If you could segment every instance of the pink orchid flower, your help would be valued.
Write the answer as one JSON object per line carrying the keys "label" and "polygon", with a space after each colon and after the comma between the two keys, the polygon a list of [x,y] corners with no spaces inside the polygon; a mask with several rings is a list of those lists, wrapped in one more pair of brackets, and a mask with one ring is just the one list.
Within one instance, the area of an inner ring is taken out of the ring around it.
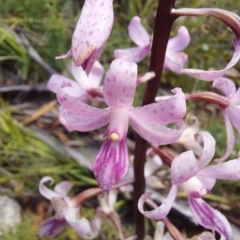
{"label": "pink orchid flower", "polygon": [[78,98],[82,101],[85,101],[91,98],[91,91],[92,89],[96,89],[100,87],[100,83],[103,76],[104,70],[102,65],[97,61],[96,60],[88,76],[81,66],[80,67],[76,66],[72,61],[71,68],[71,72],[74,77],[77,81],[74,81],[68,78],[58,74],[53,74],[49,80],[47,84],[47,88],[51,91],[55,93],[65,88],[66,90],[68,89],[64,87],[66,86],[71,86],[71,92],[67,93]]}
{"label": "pink orchid flower", "polygon": [[[77,98],[82,101],[86,101],[91,98],[94,97],[92,93],[97,91],[98,89],[102,91],[101,88],[100,83],[103,76],[104,70],[102,65],[97,61],[95,61],[89,74],[87,75],[86,73],[80,65],[80,67],[76,66],[72,61],[71,68],[71,70],[72,74],[76,80],[77,81],[74,81],[61,75],[57,74],[53,74],[49,80],[47,84],[47,88],[51,91],[55,93],[59,91],[68,91],[68,87],[67,89],[66,86],[71,86],[71,91],[67,92],[67,94],[69,94]],[[62,124],[66,127],[68,131],[72,131],[75,130],[70,127],[67,123],[63,116],[60,113],[59,119]],[[100,101],[102,98],[97,97],[96,99]]]}
{"label": "pink orchid flower", "polygon": [[[136,16],[132,18],[128,28],[129,35],[131,39],[138,47],[131,48],[127,49],[118,49],[114,51],[115,58],[119,58],[128,61],[137,63],[144,59],[144,58],[150,54],[151,48],[151,38],[141,23],[141,19]],[[175,37],[169,40],[166,52],[165,60],[164,64],[164,68],[167,68],[176,73],[179,73],[187,60],[188,56],[184,53],[180,52],[182,49],[186,48],[190,41],[190,37],[187,29],[183,26],[178,29],[178,35]]]}
{"label": "pink orchid flower", "polygon": [[[129,123],[138,134],[146,140],[155,144],[168,144],[173,142],[179,138],[184,129],[184,122],[181,120],[186,112],[186,106],[185,97],[180,88],[175,88],[173,91],[175,95],[165,100],[161,101],[141,107],[132,107],[136,88],[137,76],[137,64],[117,59],[112,62],[109,70],[107,71],[103,88],[103,93],[104,101],[109,106],[105,109],[101,109],[90,106],[68,93],[72,91],[72,86],[64,86],[68,89],[56,92],[58,100],[61,105],[60,110],[61,114],[66,121],[69,128],[80,131],[88,131],[97,129],[109,123],[108,127],[104,135],[108,140],[101,146],[100,150],[93,163],[93,171],[98,181],[99,185],[102,189],[109,189],[115,183],[124,177],[128,170],[129,166],[128,149],[127,151],[126,139]],[[168,128],[163,124],[169,124],[175,122],[179,129]]]}
{"label": "pink orchid flower", "polygon": [[194,9],[183,8],[181,9],[172,9],[172,14],[178,16],[183,16],[181,15],[188,16],[211,16],[221,21],[225,24],[235,33],[236,37],[233,42],[234,49],[234,53],[231,60],[226,67],[220,70],[212,70],[208,71],[196,69],[183,69],[182,68],[181,73],[187,74],[202,80],[211,81],[215,79],[217,79],[221,77],[231,68],[236,64],[237,64],[240,58],[240,17],[236,14],[232,12],[223,9],[213,8],[202,8]]}
{"label": "pink orchid flower", "polygon": [[70,49],[67,54],[55,58],[60,59],[72,56],[74,63],[78,66],[82,66],[88,74],[93,64],[100,55],[104,45],[108,38],[110,34],[112,27],[114,18],[113,11],[113,0],[85,0],[80,17],[77,23],[72,39],[72,45]]}
{"label": "pink orchid flower", "polygon": [[67,195],[73,185],[67,181],[63,181],[56,185],[53,191],[44,185],[45,182],[50,181],[53,183],[53,179],[49,177],[43,177],[40,182],[39,186],[39,190],[42,195],[46,198],[51,201],[53,207],[56,213],[54,217],[52,217],[43,223],[39,231],[39,235],[43,237],[54,237],[60,233],[63,230],[67,223],[81,236],[85,238],[91,239],[96,237],[100,228],[100,221],[97,217],[93,220],[91,226],[87,219],[83,218],[79,219],[79,215],[80,207],[74,206],[74,202]]}
{"label": "pink orchid flower", "polygon": [[215,184],[216,179],[231,180],[235,180],[240,179],[240,157],[236,159],[223,163],[206,167],[213,157],[215,153],[215,139],[207,132],[202,132],[198,135],[203,138],[204,145],[201,158],[197,161],[192,151],[190,150],[179,155],[174,158],[171,167],[172,187],[165,201],[158,208],[148,212],[144,211],[143,206],[146,199],[152,195],[152,193],[144,193],[139,200],[138,205],[139,211],[147,217],[157,220],[164,218],[169,212],[176,197],[179,186],[188,194],[188,201],[193,215],[202,226],[208,229],[219,232],[223,239],[227,240],[231,240],[232,231],[229,223],[225,217],[218,211],[209,206],[201,197],[209,193]]}

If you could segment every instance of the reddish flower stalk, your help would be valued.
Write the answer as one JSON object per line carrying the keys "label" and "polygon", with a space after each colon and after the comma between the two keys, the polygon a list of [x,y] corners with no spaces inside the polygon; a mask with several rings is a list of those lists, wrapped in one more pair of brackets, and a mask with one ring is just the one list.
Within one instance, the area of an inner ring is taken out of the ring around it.
{"label": "reddish flower stalk", "polygon": [[[166,1],[164,0],[159,0],[159,1],[153,35],[152,49],[151,54],[150,65],[149,70],[152,71],[156,74],[152,80],[147,82],[142,104],[143,105],[149,104],[154,102],[159,86],[163,68],[166,50],[173,22],[177,17],[170,15],[171,10],[174,6],[175,0]],[[145,165],[146,157],[147,141],[137,135],[136,140],[134,167],[135,180],[134,193],[133,197],[135,224],[139,240],[144,239],[145,235],[144,217],[138,210],[137,206],[138,200],[145,190],[144,163]]]}
{"label": "reddish flower stalk", "polygon": [[219,105],[219,107],[226,108],[229,106],[229,99],[226,97],[220,95],[216,93],[210,92],[198,92],[200,93],[186,94],[185,95],[187,100],[199,100],[213,103]]}

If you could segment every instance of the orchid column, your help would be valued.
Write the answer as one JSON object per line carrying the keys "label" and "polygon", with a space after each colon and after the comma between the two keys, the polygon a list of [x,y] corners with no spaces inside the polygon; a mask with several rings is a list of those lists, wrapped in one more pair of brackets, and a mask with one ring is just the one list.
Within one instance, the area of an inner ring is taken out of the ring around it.
{"label": "orchid column", "polygon": [[[153,35],[152,49],[151,53],[151,57],[149,70],[154,71],[156,75],[152,80],[147,83],[144,96],[143,98],[142,105],[146,105],[154,102],[160,83],[164,62],[167,45],[169,38],[172,25],[176,17],[172,17],[170,14],[171,10],[174,6],[176,0],[163,1],[165,0],[159,0]],[[138,210],[137,206],[138,200],[145,190],[144,166],[146,158],[147,141],[137,135],[136,142],[135,154],[134,169],[135,178],[134,195],[134,207],[135,217],[136,231],[138,235],[138,240],[144,239],[145,233],[144,221],[144,217]]]}

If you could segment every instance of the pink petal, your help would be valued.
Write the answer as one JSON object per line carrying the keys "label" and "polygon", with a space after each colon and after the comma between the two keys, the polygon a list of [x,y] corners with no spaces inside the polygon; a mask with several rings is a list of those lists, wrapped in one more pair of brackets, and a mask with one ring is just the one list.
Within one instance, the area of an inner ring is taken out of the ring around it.
{"label": "pink petal", "polygon": [[236,92],[236,87],[234,82],[229,79],[225,78],[226,77],[222,77],[213,81],[213,85],[212,85],[213,87],[218,89],[224,93],[227,97],[229,97],[233,96]]}
{"label": "pink petal", "polygon": [[178,191],[178,187],[176,186],[172,186],[168,195],[164,202],[163,201],[162,205],[155,209],[151,211],[144,211],[143,207],[146,199],[150,197],[153,194],[150,192],[146,193],[141,196],[138,202],[138,208],[141,213],[145,216],[152,219],[158,220],[163,218],[167,216],[171,209],[174,201],[176,197]]}
{"label": "pink petal", "polygon": [[93,163],[93,171],[96,178],[98,182],[100,188],[104,190],[109,190],[112,186],[112,185],[116,183],[120,180],[127,174],[129,167],[129,160],[128,151],[125,138],[124,139],[120,141],[108,140],[104,143],[102,145],[97,156],[96,157]]}
{"label": "pink petal", "polygon": [[78,83],[61,75],[57,74],[53,74],[49,80],[47,84],[47,88],[51,91],[55,93],[57,93],[57,92],[61,86],[71,86],[74,91],[72,94],[76,96],[81,96],[81,95],[86,93],[86,91],[77,84]]}
{"label": "pink petal", "polygon": [[181,135],[185,128],[185,123],[181,120],[179,120],[179,121],[175,123],[177,124],[179,129],[173,129],[166,127],[161,124],[149,124],[146,122],[137,121],[134,119],[130,117],[130,124],[135,131],[143,138],[148,141],[152,143],[160,145],[164,145],[172,143],[178,139],[179,139]]}
{"label": "pink petal", "polygon": [[239,106],[230,105],[227,109],[227,113],[231,121],[234,126],[238,131],[239,133],[240,131],[240,110]]}
{"label": "pink petal", "polygon": [[144,46],[150,45],[150,37],[149,35],[141,23],[141,19],[137,16],[136,16],[134,17],[133,17],[128,27],[128,32],[131,39],[135,44],[141,47],[146,47]]}
{"label": "pink petal", "polygon": [[[226,109],[221,109],[224,117],[226,127],[227,137],[227,145],[225,154],[220,158],[214,160],[217,162],[222,162],[228,158],[232,152],[234,147],[235,139],[235,137],[232,125],[229,119],[230,113],[228,117],[228,111],[224,110]],[[232,116],[231,119],[233,118]]]}
{"label": "pink petal", "polygon": [[193,214],[193,215],[202,226],[208,229],[210,229],[214,231],[217,231],[221,236],[226,237],[223,239],[227,240],[231,240],[232,232],[231,226],[230,225],[227,219],[218,211],[209,206],[207,203],[200,198],[196,198],[190,197],[188,198],[189,204],[189,205]]}
{"label": "pink petal", "polygon": [[72,40],[72,50],[73,60],[77,66],[80,66],[99,49],[102,48],[109,36],[112,28],[113,22],[113,9],[112,0],[100,0],[98,1],[86,0],[82,9],[82,11],[74,32]]}
{"label": "pink petal", "polygon": [[125,139],[127,134],[129,122],[129,115],[127,110],[123,109],[114,109],[111,114],[110,121],[110,122],[106,131],[104,134],[104,138],[105,137],[111,138],[111,134],[115,133],[116,134],[118,135],[118,140]]}
{"label": "pink petal", "polygon": [[[82,116],[95,117],[103,117],[109,114],[110,111],[111,113],[111,109],[105,109],[105,110],[90,106],[83,102],[79,99],[75,97],[70,95],[63,89],[60,92],[60,89],[57,93],[57,97],[58,101],[62,106],[66,108],[70,111],[74,113],[79,114]],[[71,87],[67,87],[69,86],[65,87],[68,88],[68,92],[70,92],[72,89],[73,91],[75,90]]]}
{"label": "pink petal", "polygon": [[176,37],[172,38],[168,41],[167,50],[168,51],[177,52],[182,50],[188,46],[190,42],[190,36],[188,31],[186,27],[182,26],[178,29],[178,35]]}
{"label": "pink petal", "polygon": [[44,185],[45,182],[50,181],[51,181],[52,184],[54,182],[52,178],[47,176],[45,177],[44,177],[40,180],[39,187],[39,191],[41,194],[41,195],[50,200],[55,197],[60,198],[58,197],[62,197],[59,194],[51,190]]}
{"label": "pink petal", "polygon": [[196,161],[195,155],[194,155],[192,151],[187,151],[181,154],[180,154],[173,159],[171,166],[171,171],[172,185],[177,185],[183,183],[187,181],[191,178],[195,176],[196,176],[199,171],[199,167]]}
{"label": "pink petal", "polygon": [[200,170],[199,175],[199,176],[204,177],[208,177],[226,180],[236,180],[240,179],[240,158],[233,160],[211,166],[205,168]]}
{"label": "pink petal", "polygon": [[65,122],[63,124],[66,128],[72,131],[73,130],[84,132],[94,130],[100,128],[108,123],[110,119],[110,113],[108,110],[107,114],[100,117],[92,117],[81,115],[77,114],[79,113],[74,113],[68,110],[69,109],[61,106],[60,109],[60,114],[63,118]]}
{"label": "pink petal", "polygon": [[71,81],[67,80],[69,81],[62,81],[58,86],[57,92],[57,96],[62,94],[63,95],[68,95],[74,98],[74,99],[78,99],[80,101],[86,101],[89,97],[89,96],[85,89],[82,88],[77,82]]}
{"label": "pink petal", "polygon": [[186,61],[187,61],[188,57],[185,53],[179,52],[172,52],[168,51],[166,54],[164,62],[164,68],[167,68],[175,73],[179,74],[183,68]]}
{"label": "pink petal", "polygon": [[71,182],[67,181],[63,181],[59,183],[55,186],[54,191],[58,194],[63,197],[67,196],[68,192],[70,191],[73,186],[73,184]]}
{"label": "pink petal", "polygon": [[134,63],[127,62],[119,59],[117,59],[112,62],[108,71],[107,71],[104,83],[103,93],[104,99],[107,105],[114,108],[122,108],[126,109],[131,107],[134,99],[135,89],[136,91],[137,71],[137,65]]}
{"label": "pink petal", "polygon": [[70,49],[66,54],[59,56],[55,57],[56,60],[60,59],[64,59],[69,57],[72,56],[72,50],[70,47]]}
{"label": "pink petal", "polygon": [[71,67],[71,71],[73,76],[83,89],[85,89],[89,88],[90,82],[89,84],[89,80],[87,74],[83,69],[81,66],[76,66],[74,62],[72,60]]}
{"label": "pink petal", "polygon": [[199,135],[196,135],[197,141],[200,134],[203,140],[203,148],[201,156],[198,162],[199,167],[202,168],[206,166],[213,158],[215,154],[215,148],[216,142],[215,140],[210,133],[205,131],[201,131],[200,133],[199,131]]}
{"label": "pink petal", "polygon": [[211,81],[219,78],[223,76],[226,72],[226,71],[232,67],[239,61],[240,57],[240,39],[236,39],[234,42],[234,46],[235,50],[232,58],[228,65],[225,68],[221,70],[209,71],[194,69],[185,69],[181,70],[181,73],[190,75],[191,76],[195,77],[202,80]]}
{"label": "pink petal", "polygon": [[90,86],[93,88],[98,88],[100,85],[100,83],[102,79],[104,73],[104,69],[102,65],[99,63],[101,62],[95,61],[95,63],[94,63],[90,72],[88,76],[90,82]]}
{"label": "pink petal", "polygon": [[114,55],[115,59],[121,59],[125,61],[138,63],[139,62],[143,60],[143,59],[149,55],[150,51],[149,46],[144,46],[146,47],[136,47],[125,49],[117,49],[114,51]]}
{"label": "pink petal", "polygon": [[99,221],[95,220],[93,220],[92,225],[93,229],[92,230],[89,221],[85,218],[83,218],[79,219],[79,217],[78,213],[79,209],[73,208],[71,209],[70,209],[66,212],[65,217],[66,220],[69,224],[78,234],[84,238],[91,239],[96,237],[97,236],[100,225]]}
{"label": "pink petal", "polygon": [[168,99],[162,100],[156,103],[149,104],[142,107],[137,107],[130,110],[129,111],[130,117],[134,119],[135,121],[144,122],[150,124],[166,124],[174,122],[184,117],[186,113],[186,105],[185,96],[180,88],[176,88],[172,90],[176,94]]}
{"label": "pink petal", "polygon": [[151,72],[147,72],[143,74],[139,75],[138,76],[137,81],[137,85],[148,81],[154,78],[156,75],[152,70]]}
{"label": "pink petal", "polygon": [[[207,190],[211,191],[214,186],[216,182],[216,178],[208,177],[203,176],[205,177],[203,177],[198,174],[197,175],[196,177],[202,182],[204,186]],[[200,169],[200,171],[199,174],[201,171]]]}
{"label": "pink petal", "polygon": [[94,64],[101,54],[103,49],[103,47],[100,48],[95,51],[83,62],[81,66],[83,67],[84,71],[86,71],[87,74],[89,74]]}
{"label": "pink petal", "polygon": [[66,222],[65,219],[58,219],[54,217],[50,218],[42,224],[39,230],[39,235],[42,237],[47,237],[51,238],[56,236],[61,233],[65,226],[66,226]]}

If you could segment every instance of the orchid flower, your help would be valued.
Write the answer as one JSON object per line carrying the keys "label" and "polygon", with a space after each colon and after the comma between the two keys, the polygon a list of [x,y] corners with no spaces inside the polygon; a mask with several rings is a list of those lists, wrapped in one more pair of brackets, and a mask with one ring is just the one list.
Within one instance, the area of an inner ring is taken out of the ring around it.
{"label": "orchid flower", "polygon": [[[144,59],[144,58],[150,54],[151,48],[151,38],[141,23],[141,19],[136,16],[132,18],[128,28],[129,35],[131,39],[138,47],[131,48],[127,49],[118,49],[114,51],[115,58],[119,58],[128,61],[137,63]],[[169,40],[166,52],[165,60],[164,64],[164,68],[167,68],[176,73],[179,73],[183,67],[183,66],[187,60],[187,54],[180,52],[182,49],[186,48],[190,41],[190,37],[188,32],[186,28],[183,26],[178,29],[178,35],[175,37]]]}
{"label": "orchid flower", "polygon": [[91,226],[87,219],[83,218],[79,219],[79,214],[80,206],[76,207],[70,197],[66,196],[72,187],[71,183],[67,181],[63,181],[56,185],[53,191],[44,185],[45,182],[50,181],[53,183],[53,179],[49,177],[43,177],[40,182],[39,186],[39,190],[42,195],[46,198],[51,201],[53,207],[56,213],[55,216],[49,219],[43,223],[39,231],[39,236],[50,237],[54,237],[60,233],[64,228],[67,223],[81,236],[85,238],[91,239],[96,237],[100,228],[100,223],[97,217],[93,220]]}
{"label": "orchid flower", "polygon": [[96,60],[88,76],[81,66],[80,67],[76,66],[72,61],[71,68],[71,70],[72,74],[76,80],[77,81],[74,81],[61,75],[57,74],[53,74],[49,80],[47,84],[47,88],[51,91],[55,93],[56,93],[63,90],[65,86],[72,86],[72,91],[68,93],[78,98],[82,101],[86,101],[87,100],[91,97],[91,93],[92,89],[96,89],[100,87],[100,83],[103,76],[104,70],[102,65],[97,61]]}
{"label": "orchid flower", "polygon": [[217,79],[221,77],[240,60],[240,17],[236,14],[232,12],[223,9],[213,8],[204,8],[192,9],[184,8],[182,9],[172,9],[171,14],[177,16],[212,16],[226,24],[231,30],[235,33],[236,37],[233,42],[234,49],[234,53],[231,60],[225,68],[220,70],[212,70],[208,71],[196,69],[183,69],[182,68],[181,73],[187,74],[202,80],[211,81],[215,79]]}
{"label": "orchid flower", "polygon": [[[132,107],[136,87],[137,75],[137,64],[128,62],[116,58],[111,64],[110,68],[106,74],[103,89],[103,96],[105,103],[109,106],[105,109],[101,109],[90,106],[70,94],[73,91],[72,86],[65,86],[63,91],[58,91],[57,96],[58,100],[61,105],[60,110],[61,114],[66,121],[69,128],[80,131],[88,131],[97,129],[109,123],[108,127],[104,135],[108,140],[101,146],[100,150],[93,163],[93,171],[98,181],[100,187],[105,190],[111,188],[112,185],[124,177],[128,170],[129,166],[128,149],[127,151],[126,139],[129,123],[138,134],[146,140],[155,144],[168,144],[173,142],[179,138],[184,129],[184,123],[181,119],[186,114],[186,106],[185,97],[180,88],[175,88],[172,92],[176,94],[171,98],[141,107]],[[176,122],[179,129],[172,129],[163,125]]]}
{"label": "orchid flower", "polygon": [[147,217],[158,220],[164,218],[169,212],[176,197],[179,187],[181,187],[187,194],[190,207],[193,215],[202,226],[208,229],[219,232],[220,235],[226,240],[230,240],[232,232],[230,225],[226,218],[218,211],[209,206],[201,197],[209,193],[215,184],[216,179],[231,180],[235,180],[240,179],[240,158],[223,163],[206,167],[206,166],[211,160],[215,153],[215,139],[207,132],[201,132],[198,136],[203,138],[204,145],[201,157],[198,162],[191,150],[190,150],[179,155],[174,158],[171,167],[172,187],[166,199],[162,205],[152,211],[144,212],[143,206],[146,199],[152,195],[152,193],[144,193],[139,200],[138,205],[139,211]]}
{"label": "orchid flower", "polygon": [[112,27],[114,18],[113,11],[113,0],[85,0],[80,17],[77,23],[72,39],[72,45],[70,49],[67,54],[55,58],[58,59],[66,58],[72,55],[74,63],[78,66],[82,66],[85,71],[89,73],[93,64],[98,58],[100,55],[104,45],[108,38],[110,34]]}

